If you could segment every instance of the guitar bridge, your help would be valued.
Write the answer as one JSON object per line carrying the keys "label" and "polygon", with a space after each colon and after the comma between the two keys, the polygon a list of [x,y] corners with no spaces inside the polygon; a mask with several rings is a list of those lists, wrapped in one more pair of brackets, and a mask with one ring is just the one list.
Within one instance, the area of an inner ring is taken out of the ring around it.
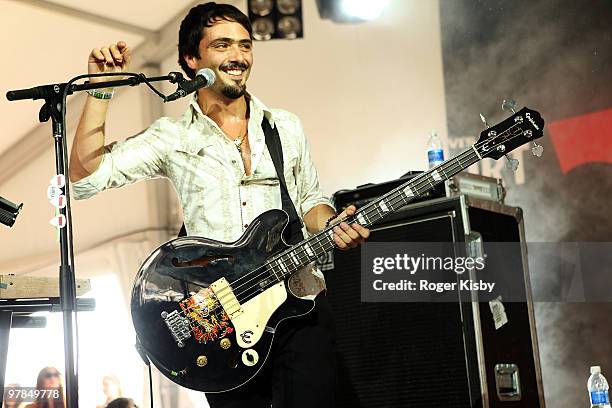
{"label": "guitar bridge", "polygon": [[190,327],[188,319],[180,315],[177,310],[175,310],[169,313],[165,311],[161,312],[161,316],[167,326],[169,330],[176,342],[178,347],[181,348],[186,344],[183,342],[191,337]]}

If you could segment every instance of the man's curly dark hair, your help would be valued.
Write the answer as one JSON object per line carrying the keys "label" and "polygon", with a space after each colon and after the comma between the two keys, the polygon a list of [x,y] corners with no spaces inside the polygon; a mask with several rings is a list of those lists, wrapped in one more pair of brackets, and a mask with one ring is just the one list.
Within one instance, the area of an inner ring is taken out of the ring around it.
{"label": "man's curly dark hair", "polygon": [[192,79],[195,77],[195,71],[188,66],[184,58],[186,56],[200,58],[199,49],[199,45],[204,33],[204,28],[212,26],[217,20],[223,20],[240,23],[248,32],[252,40],[252,26],[248,17],[234,6],[226,4],[218,4],[214,2],[197,5],[191,9],[181,23],[179,32],[178,53],[178,61],[181,67],[188,77]]}

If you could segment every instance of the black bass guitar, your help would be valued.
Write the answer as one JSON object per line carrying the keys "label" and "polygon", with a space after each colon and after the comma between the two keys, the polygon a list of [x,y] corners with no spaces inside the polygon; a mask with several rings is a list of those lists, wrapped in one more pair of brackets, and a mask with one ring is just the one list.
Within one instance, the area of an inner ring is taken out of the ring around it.
{"label": "black bass guitar", "polygon": [[[290,248],[283,240],[282,233],[289,219],[283,210],[270,210],[257,217],[237,241],[228,243],[192,236],[172,240],[157,248],[142,265],[136,278],[131,299],[132,317],[139,341],[154,365],[167,377],[181,386],[205,392],[220,392],[233,389],[252,379],[266,361],[276,330],[283,321],[306,314],[314,308],[314,301],[300,299],[291,294],[289,282],[294,272],[313,263],[315,259],[333,249],[332,226]],[[538,112],[524,108],[507,119],[481,133],[478,141],[467,150],[398,187],[360,209],[345,221],[350,224],[356,222],[367,227],[396,211],[427,191],[484,158],[498,159],[517,147],[530,142],[534,143],[534,154],[542,153],[535,140],[543,135],[544,121]]]}

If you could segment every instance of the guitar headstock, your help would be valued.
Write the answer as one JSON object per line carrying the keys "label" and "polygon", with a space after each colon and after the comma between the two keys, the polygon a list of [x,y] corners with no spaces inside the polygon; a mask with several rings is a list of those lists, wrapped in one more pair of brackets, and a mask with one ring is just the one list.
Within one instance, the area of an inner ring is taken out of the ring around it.
{"label": "guitar headstock", "polygon": [[479,138],[474,147],[482,158],[489,158],[498,159],[520,146],[530,142],[534,142],[533,154],[540,156],[542,147],[538,145],[533,141],[543,136],[543,131],[545,122],[538,112],[525,107],[500,123],[486,129],[481,133]]}

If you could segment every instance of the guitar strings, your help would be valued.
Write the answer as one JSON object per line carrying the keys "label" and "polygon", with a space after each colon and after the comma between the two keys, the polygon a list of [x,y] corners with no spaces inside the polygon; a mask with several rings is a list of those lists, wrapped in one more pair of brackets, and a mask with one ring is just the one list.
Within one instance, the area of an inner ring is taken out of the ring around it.
{"label": "guitar strings", "polygon": [[[250,282],[266,274],[266,270],[254,276],[250,276],[274,262],[280,260],[282,263],[282,257],[287,255],[287,253],[291,250],[302,253],[297,257],[301,258],[305,251],[301,248],[294,248],[286,250],[276,255],[257,268],[232,283],[235,283],[241,281],[245,278],[250,277],[250,279],[238,286],[223,288],[214,294],[221,303],[226,296],[234,295],[237,298],[245,294],[250,290],[254,289],[258,292],[265,290],[279,282],[274,282],[272,285],[265,287],[258,285],[254,285],[247,288],[241,292],[236,292],[241,288]],[[405,197],[401,195],[402,185],[390,191],[377,200],[375,201],[379,202],[382,200],[392,198],[386,202],[392,207],[392,208],[403,201],[411,201],[417,197]],[[422,194],[419,190],[428,183],[431,185],[429,178],[430,172],[445,164],[448,166],[449,162],[446,162],[434,167],[428,172],[421,174],[411,181],[414,185],[413,187],[418,195]],[[335,226],[331,226],[312,237],[299,243],[298,247],[302,246],[310,241],[314,241],[323,248],[325,243],[321,244],[321,241],[325,240],[329,240],[330,236],[326,233]],[[454,158],[457,162],[460,168],[462,167],[466,168],[478,160],[471,163],[466,167],[461,164],[461,157],[474,155],[474,149],[469,149]],[[372,209],[372,202],[362,208],[360,212],[366,212]],[[284,276],[279,268],[271,266],[271,270],[278,279],[276,272],[280,272],[282,277]],[[451,173],[456,171],[454,162],[449,168]],[[214,308],[209,312],[215,312],[221,305]],[[226,294],[221,293],[226,291],[230,291],[230,293]],[[251,297],[249,297],[243,301],[248,301]],[[424,191],[422,192],[429,191],[429,187]],[[357,214],[351,217],[355,218]],[[405,183],[409,184],[410,182]]]}
{"label": "guitar strings", "polygon": [[[407,197],[403,197],[399,191],[395,191],[385,200],[385,204],[394,210],[396,205],[400,208],[408,203]],[[316,238],[306,244],[311,244],[316,245],[324,249],[330,250],[334,248],[333,238],[326,234]],[[294,248],[294,252],[298,260],[306,264],[313,261],[302,247]],[[369,219],[376,215],[381,215],[375,206],[364,206],[360,213]],[[416,190],[416,196],[422,195],[421,188],[426,187],[430,180],[424,179],[415,183],[410,187]],[[269,269],[275,276],[279,272],[284,278],[284,274],[281,268],[272,264]],[[244,296],[250,290],[255,288],[259,289],[256,285],[237,293],[237,296]],[[356,214],[349,220],[344,220],[350,225],[356,223]],[[249,282],[263,275],[260,274],[249,280]],[[274,260],[277,262],[283,262],[283,254],[279,260]],[[248,281],[236,287],[238,289],[244,286]],[[365,226],[371,225],[372,222],[368,222]]]}
{"label": "guitar strings", "polygon": [[[411,201],[418,196],[408,197],[400,191],[406,188],[405,184],[413,183],[414,185],[409,187],[416,189],[416,194],[420,195],[426,191],[429,191],[429,187],[421,193],[420,189],[430,183],[429,176],[425,177],[424,174],[416,177],[412,180],[388,192],[380,198],[375,201],[379,202],[386,199],[386,204],[394,210],[396,204],[406,205],[401,201]],[[299,248],[308,244],[315,243],[325,249],[325,245],[320,242],[331,239],[328,233],[335,225],[329,227],[318,234],[310,238],[303,241],[295,247],[277,254],[260,267],[265,266],[274,262],[287,255],[288,251],[294,251],[300,260],[310,259],[304,248]],[[370,218],[372,213],[376,208],[373,203],[370,203],[360,209],[359,213],[366,213],[366,217]],[[474,151],[470,149],[457,156],[453,159],[459,164],[459,167],[465,167],[461,162],[461,156],[467,156],[474,155]],[[452,165],[448,166],[453,161],[449,160],[446,164],[449,168],[446,171],[454,172],[457,165],[453,163]],[[357,213],[350,217],[349,224],[354,223],[357,217]],[[277,267],[271,266],[272,271],[276,276],[276,272],[283,272]],[[252,278],[237,287],[233,290],[237,290],[254,279]],[[249,273],[233,282],[233,284],[249,276]],[[439,165],[430,170],[437,169]],[[253,272],[257,271],[256,268]]]}
{"label": "guitar strings", "polygon": [[[458,173],[457,168],[464,169],[484,158],[478,152],[478,148],[487,143],[488,139],[481,142],[474,144],[471,149],[466,150],[453,158],[434,167],[428,171],[417,176],[412,180],[388,192],[374,202],[380,202],[391,197],[391,201],[385,202],[393,209],[396,204],[406,201],[401,207],[412,201],[439,183],[432,185],[429,177],[433,171],[448,166],[448,171],[454,175]],[[254,280],[255,280],[271,271],[278,280],[277,272],[279,271],[284,280],[284,275],[281,268],[272,266],[271,263],[277,261],[282,262],[282,257],[286,256],[289,252],[294,251],[299,260],[303,261],[303,258],[311,262],[303,246],[314,242],[325,249],[325,239],[328,244],[334,241],[328,233],[337,225],[333,225],[323,230],[319,233],[303,241],[295,247],[287,249],[275,255],[257,268],[231,283],[233,284],[244,279],[250,277],[247,281],[235,287],[229,286],[214,293],[220,303],[228,296],[234,295],[237,299],[241,297],[251,290],[255,288],[255,296],[283,280],[282,279],[267,286],[253,285],[240,292],[238,290]],[[373,201],[360,209],[357,213],[350,217],[349,225],[354,224],[358,213],[370,212],[375,209]],[[506,143],[522,134],[523,133],[519,133],[494,145],[487,150],[492,151],[502,144]],[[407,196],[400,191],[405,188],[413,188],[417,191],[415,196]],[[501,139],[504,134],[509,132],[519,124],[515,123],[506,130],[497,136]],[[466,166],[460,162],[462,157],[468,161],[474,160]],[[221,304],[208,311],[211,313],[222,307]],[[420,193],[421,188],[428,184],[431,186]],[[253,298],[247,295],[242,302],[243,303]],[[442,170],[446,178],[449,178],[444,170]],[[256,275],[253,275],[263,269],[264,270]],[[415,186],[406,186],[411,183]],[[224,295],[222,292],[231,292]],[[270,266],[269,270],[265,267]],[[296,271],[287,274],[290,275]],[[457,164],[453,163],[455,160]],[[330,251],[334,246],[333,244]]]}
{"label": "guitar strings", "polygon": [[[224,288],[214,293],[221,303],[226,296],[233,294],[237,298],[245,294],[250,290],[254,289],[258,292],[265,290],[281,281],[276,272],[280,272],[283,275],[281,268],[270,265],[273,262],[278,261],[282,262],[282,257],[287,255],[290,250],[286,250],[273,257],[257,268],[233,282],[234,284],[250,276],[249,280],[237,286]],[[405,197],[401,195],[401,186],[390,191],[377,200],[378,202],[388,197],[386,203],[393,209],[396,204],[400,204],[403,201],[411,201],[430,189],[431,185],[428,174],[426,178],[424,173],[405,183],[415,183],[411,187],[415,189],[417,196],[409,197]],[[333,229],[334,225],[314,236],[301,242],[296,248],[290,248],[296,253],[299,260],[303,260],[304,256],[308,260],[309,259],[305,249],[301,248],[304,244],[314,242],[322,248],[325,248],[325,243],[331,243],[329,234],[325,233]],[[236,291],[256,279],[266,274],[266,270],[254,276],[251,275],[258,272],[267,266],[270,266],[269,271],[273,272],[279,282],[275,282],[270,286],[263,287],[259,285],[254,285],[247,288],[241,292]],[[461,162],[460,156],[465,156],[474,155],[474,151],[470,148],[453,159],[458,162],[459,167],[468,168],[472,163],[465,167]],[[360,213],[367,213],[374,209],[372,203],[361,208]],[[420,189],[429,183],[430,187],[420,193]],[[452,174],[456,165],[452,164],[448,169]],[[220,306],[218,306],[208,312],[215,312]],[[433,171],[441,164],[431,169]],[[445,164],[449,166],[451,160]],[[224,295],[223,292],[231,291]],[[350,218],[356,218],[356,214]],[[197,302],[194,307],[200,305]],[[352,220],[349,225],[356,221]],[[193,309],[190,306],[188,310]]]}
{"label": "guitar strings", "polygon": [[[387,198],[386,204],[394,205],[402,201],[410,202],[416,198],[416,196],[406,197],[399,192],[404,189],[412,187],[416,189],[418,196],[429,190],[428,188],[422,192],[418,191],[429,182],[431,188],[435,186],[430,180],[429,175],[435,170],[441,170],[447,180],[449,178],[444,169],[456,175],[456,166],[453,160],[455,160],[459,166],[466,168],[475,163],[482,158],[475,148],[476,146],[480,147],[491,140],[486,140],[475,144],[472,149],[468,149],[452,159],[436,166],[429,171],[418,176],[413,180],[414,186],[406,186],[409,182],[392,190],[373,202],[370,203],[362,208],[358,213],[366,213],[366,217],[370,218],[372,210],[376,209],[376,213],[380,214],[376,205]],[[287,255],[288,252],[294,251],[297,253],[301,252],[300,257],[304,254],[304,249],[299,248],[290,248],[278,254],[269,261],[268,264]],[[320,243],[319,237],[323,236],[328,239],[328,234],[322,234],[333,228],[333,226],[312,237],[297,245],[303,246],[311,241],[315,241],[324,248]],[[519,136],[516,134],[484,150],[485,154],[487,150],[493,150],[500,145],[509,141]],[[503,135],[512,131],[519,124],[515,123],[500,134],[497,138],[502,138]],[[472,162],[467,166],[461,163],[461,158],[467,159]],[[349,217],[349,223],[354,222],[358,214]],[[247,277],[250,274],[246,274],[243,278]],[[476,158],[472,155],[476,152]],[[244,286],[240,284],[237,288]],[[392,197],[391,201],[387,200]],[[309,259],[307,254],[306,259]]]}

